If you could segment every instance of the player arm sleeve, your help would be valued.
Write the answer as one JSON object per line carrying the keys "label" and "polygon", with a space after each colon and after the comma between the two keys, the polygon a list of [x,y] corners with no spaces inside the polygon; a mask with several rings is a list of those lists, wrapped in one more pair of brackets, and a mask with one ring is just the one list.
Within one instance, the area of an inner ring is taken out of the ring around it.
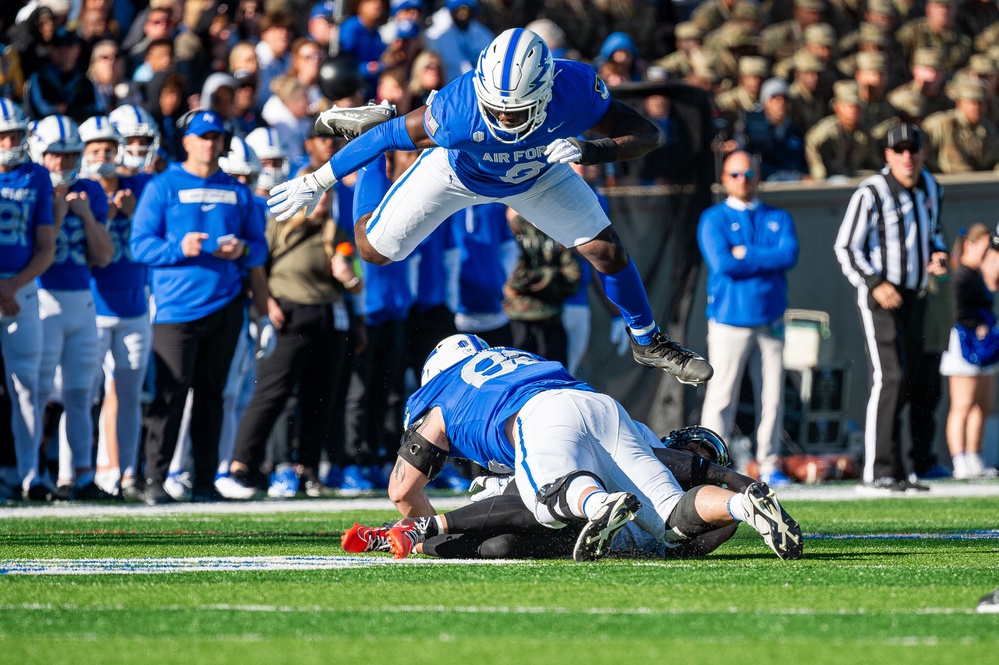
{"label": "player arm sleeve", "polygon": [[382,154],[391,150],[416,151],[416,146],[406,127],[406,117],[402,116],[381,124],[354,140],[349,142],[338,152],[330,160],[334,176],[339,180],[366,165]]}

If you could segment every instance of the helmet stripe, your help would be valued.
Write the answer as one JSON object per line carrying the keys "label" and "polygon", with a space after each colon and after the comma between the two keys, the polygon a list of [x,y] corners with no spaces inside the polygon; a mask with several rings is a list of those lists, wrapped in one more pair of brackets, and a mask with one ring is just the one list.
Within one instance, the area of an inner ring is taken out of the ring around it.
{"label": "helmet stripe", "polygon": [[9,120],[11,113],[8,106],[8,101],[5,99],[0,99],[0,114],[2,114],[3,120]]}
{"label": "helmet stripe", "polygon": [[57,125],[59,129],[59,136],[60,142],[64,142],[66,137],[65,120],[65,116],[59,116],[57,120]]}
{"label": "helmet stripe", "polygon": [[502,96],[509,96],[512,88],[511,79],[512,68],[516,53],[521,37],[525,31],[520,28],[516,28],[510,37],[510,41],[507,47],[502,69],[501,83],[500,87]]}

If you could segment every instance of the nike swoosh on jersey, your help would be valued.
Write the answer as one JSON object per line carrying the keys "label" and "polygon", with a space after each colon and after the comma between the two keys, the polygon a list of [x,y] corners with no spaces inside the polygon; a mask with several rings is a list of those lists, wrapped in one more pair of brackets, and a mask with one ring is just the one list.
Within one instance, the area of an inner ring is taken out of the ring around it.
{"label": "nike swoosh on jersey", "polygon": [[564,124],[564,122],[562,123],[560,123],[554,127],[547,129],[547,132],[550,133],[556,130]]}
{"label": "nike swoosh on jersey", "polygon": [[218,205],[214,203],[212,204],[205,204],[201,205],[201,211],[203,212],[207,212],[212,210]]}

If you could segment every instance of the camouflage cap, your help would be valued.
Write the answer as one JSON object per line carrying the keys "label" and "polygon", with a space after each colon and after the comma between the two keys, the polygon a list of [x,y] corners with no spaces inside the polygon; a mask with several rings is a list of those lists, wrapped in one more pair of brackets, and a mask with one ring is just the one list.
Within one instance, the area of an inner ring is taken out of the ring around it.
{"label": "camouflage cap", "polygon": [[863,51],[857,54],[856,65],[857,63],[857,71],[878,71],[883,72],[887,71],[887,60],[885,55],[880,52]]}
{"label": "camouflage cap", "polygon": [[858,31],[858,41],[861,43],[874,44],[880,47],[888,47],[890,39],[889,34],[885,28],[876,24],[865,22],[860,24]]}
{"label": "camouflage cap", "polygon": [[925,98],[919,91],[912,88],[905,88],[893,94],[889,97],[889,101],[897,110],[911,118],[921,118],[926,115],[927,107],[927,102]]}
{"label": "camouflage cap", "polygon": [[960,78],[952,82],[949,87],[949,92],[951,97],[956,100],[966,100],[984,102],[986,97],[984,85],[979,81],[967,78]]}
{"label": "camouflage cap", "polygon": [[860,101],[858,84],[854,81],[846,80],[835,82],[833,88],[834,92],[833,103],[840,102],[850,104],[858,105]]}
{"label": "camouflage cap", "polygon": [[674,33],[676,39],[702,39],[704,35],[704,30],[696,23],[692,21],[679,22],[675,27]]}
{"label": "camouflage cap", "polygon": [[757,2],[750,0],[739,0],[732,10],[732,18],[744,21],[765,22],[765,14]]}
{"label": "camouflage cap", "polygon": [[818,23],[807,26],[804,30],[803,35],[804,43],[825,46],[834,46],[837,42],[837,37],[834,29],[831,25],[823,23]]}
{"label": "camouflage cap", "polygon": [[744,56],[739,59],[738,70],[740,76],[758,76],[765,79],[769,74],[769,67],[766,59],[759,56]]}
{"label": "camouflage cap", "polygon": [[986,76],[996,73],[996,63],[990,55],[978,53],[971,56],[968,62],[968,69],[976,75]]}
{"label": "camouflage cap", "polygon": [[875,14],[886,16],[894,16],[897,14],[896,9],[892,0],[868,0],[867,2],[866,11]]}
{"label": "camouflage cap", "polygon": [[826,9],[826,4],[825,0],[793,0],[793,4],[794,8],[817,12],[822,12]]}
{"label": "camouflage cap", "polygon": [[814,54],[804,50],[798,50],[793,57],[793,61],[795,70],[802,71],[820,72],[825,71],[826,67],[825,63]]}
{"label": "camouflage cap", "polygon": [[913,55],[913,65],[929,67],[939,70],[943,69],[943,54],[939,49],[927,47],[922,48],[918,48]]}

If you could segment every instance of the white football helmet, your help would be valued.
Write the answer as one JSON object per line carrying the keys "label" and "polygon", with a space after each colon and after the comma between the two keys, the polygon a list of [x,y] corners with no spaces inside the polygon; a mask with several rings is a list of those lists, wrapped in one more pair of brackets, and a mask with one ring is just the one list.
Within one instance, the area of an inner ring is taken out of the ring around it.
{"label": "white football helmet", "polygon": [[255,189],[257,180],[261,172],[262,168],[260,161],[252,147],[242,137],[232,136],[230,143],[230,151],[219,159],[219,167],[226,173],[233,176],[247,176],[249,186]]}
{"label": "white football helmet", "polygon": [[[491,135],[500,142],[510,144],[523,140],[542,125],[546,117],[546,107],[551,99],[554,76],[554,61],[548,46],[537,34],[522,28],[512,28],[501,33],[480,54],[473,78],[473,84],[481,115]],[[524,123],[514,127],[506,127],[495,117],[502,112],[527,114]]]}
{"label": "white football helmet", "polygon": [[86,178],[108,178],[114,175],[117,167],[123,163],[124,149],[124,139],[115,128],[107,116],[94,116],[83,122],[79,127],[80,137],[85,146],[93,141],[111,142],[116,146],[114,156],[111,161],[97,161],[84,154],[81,166],[81,175]]}
{"label": "white football helmet", "polygon": [[[148,111],[138,105],[124,105],[113,110],[108,116],[111,122],[125,141],[125,150],[123,156],[123,164],[126,168],[136,170],[146,170],[154,163],[160,144],[160,133],[159,128],[155,120]],[[149,144],[145,146],[137,145],[128,145],[128,139],[137,137],[149,139]]]}
{"label": "white football helmet", "polygon": [[28,125],[27,120],[20,106],[8,98],[0,98],[0,132],[20,132],[20,142],[17,147],[9,149],[0,149],[0,165],[11,166],[22,163],[28,159]]}
{"label": "white football helmet", "polygon": [[250,132],[246,137],[246,141],[260,160],[275,159],[281,160],[279,167],[262,166],[256,188],[268,191],[277,185],[287,181],[290,171],[289,153],[276,129],[259,127]]}
{"label": "white football helmet", "polygon": [[29,140],[29,151],[32,161],[44,166],[43,156],[47,153],[75,154],[75,159],[70,168],[60,171],[48,171],[54,187],[68,187],[75,183],[79,176],[84,145],[80,137],[78,125],[70,118],[63,115],[50,115],[33,124]]}
{"label": "white football helmet", "polygon": [[466,334],[457,334],[448,337],[441,341],[429,355],[424,364],[421,375],[421,386],[425,386],[429,381],[442,372],[483,350],[490,348],[489,344],[476,335]]}

